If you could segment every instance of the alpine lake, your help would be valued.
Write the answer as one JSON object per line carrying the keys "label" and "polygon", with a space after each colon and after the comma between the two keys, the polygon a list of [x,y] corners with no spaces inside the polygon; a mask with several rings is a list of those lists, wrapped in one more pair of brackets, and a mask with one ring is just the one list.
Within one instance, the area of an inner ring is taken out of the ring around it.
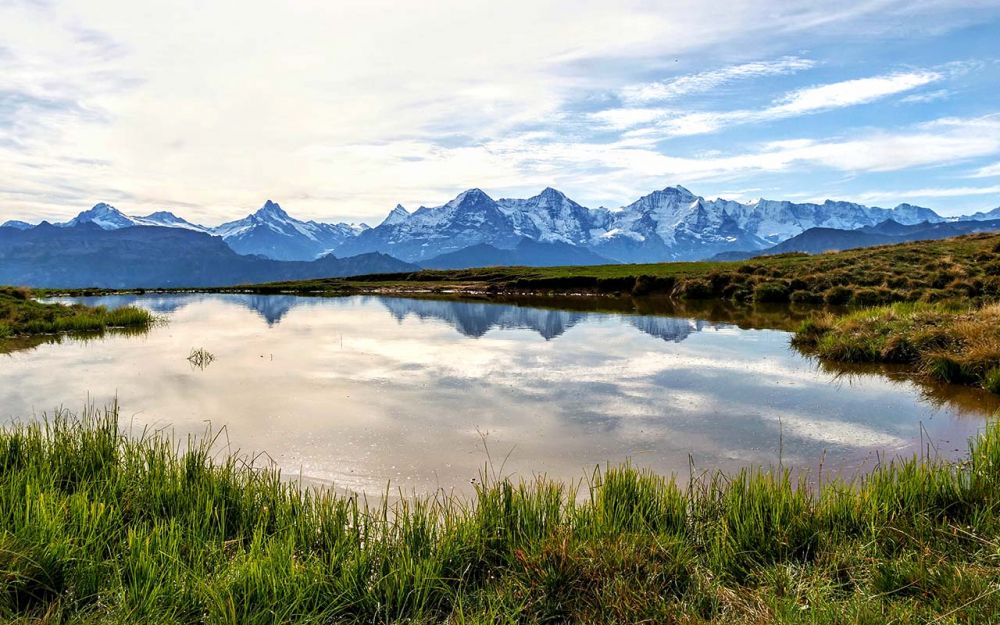
{"label": "alpine lake", "polygon": [[[1000,407],[1000,397],[971,388],[918,382],[892,368],[829,368],[793,349],[790,331],[806,311],[709,305],[681,307],[669,301],[596,298],[451,299],[368,296],[326,298],[279,295],[167,294],[74,298],[81,303],[114,307],[130,304],[151,309],[160,319],[149,331],[86,337],[51,337],[5,352],[0,370],[0,421],[45,417],[61,407],[76,412],[89,403],[99,407],[118,401],[124,427],[137,434],[150,429],[167,429],[182,445],[187,435],[214,435],[220,453],[238,451],[281,468],[286,477],[367,495],[467,492],[483,474],[529,479],[537,475],[585,483],[597,468],[627,462],[687,481],[692,474],[752,466],[806,470],[812,481],[834,474],[848,477],[894,457],[917,454],[962,457],[968,441]],[[188,358],[200,349],[211,358]]]}

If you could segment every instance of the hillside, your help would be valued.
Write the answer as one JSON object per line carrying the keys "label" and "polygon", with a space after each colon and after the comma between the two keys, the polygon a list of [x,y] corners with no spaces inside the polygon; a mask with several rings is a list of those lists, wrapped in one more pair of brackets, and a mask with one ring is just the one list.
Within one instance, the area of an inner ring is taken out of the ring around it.
{"label": "hillside", "polygon": [[354,293],[369,292],[414,293],[436,291],[500,294],[507,293],[591,293],[671,296],[680,299],[722,299],[740,302],[785,302],[869,305],[899,301],[934,300],[957,298],[969,301],[1000,297],[1000,233],[983,233],[950,239],[923,241],[814,255],[798,254],[779,255],[734,262],[717,261],[548,267],[497,267],[455,270],[425,270],[394,274],[360,275],[347,279],[325,279],[254,285],[241,285],[240,289],[319,293]]}
{"label": "hillside", "polygon": [[437,256],[420,263],[422,267],[430,269],[460,269],[478,267],[507,266],[531,266],[542,267],[566,265],[596,265],[610,263],[609,259],[583,248],[560,242],[543,243],[523,238],[513,249],[500,249],[488,244],[478,244],[453,252]]}
{"label": "hillside", "polygon": [[828,228],[811,228],[800,234],[767,249],[757,251],[725,252],[717,255],[711,260],[741,260],[754,257],[799,252],[813,254],[825,252],[871,247],[912,241],[944,239],[974,233],[1000,231],[1000,220],[968,220],[964,221],[910,224],[902,224],[891,219],[876,225],[850,230]]}

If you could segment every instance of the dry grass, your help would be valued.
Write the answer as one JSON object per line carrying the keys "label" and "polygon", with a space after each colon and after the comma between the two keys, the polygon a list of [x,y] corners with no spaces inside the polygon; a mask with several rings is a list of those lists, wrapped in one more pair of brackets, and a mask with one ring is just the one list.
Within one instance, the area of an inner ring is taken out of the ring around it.
{"label": "dry grass", "polygon": [[803,322],[793,340],[795,345],[824,359],[840,362],[883,362],[913,365],[923,374],[945,382],[977,385],[997,393],[1000,377],[1000,304],[994,303],[971,308],[957,304],[898,303],[859,311],[842,316],[825,315]]}

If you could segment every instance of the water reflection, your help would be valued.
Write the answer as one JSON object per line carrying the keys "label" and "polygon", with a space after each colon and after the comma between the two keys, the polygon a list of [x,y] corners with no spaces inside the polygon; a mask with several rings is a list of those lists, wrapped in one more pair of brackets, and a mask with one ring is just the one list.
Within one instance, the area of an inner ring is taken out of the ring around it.
{"label": "water reflection", "polygon": [[[354,489],[380,493],[388,480],[418,491],[466,487],[485,461],[481,432],[496,456],[512,452],[507,468],[523,477],[539,472],[572,480],[597,464],[628,459],[660,471],[687,473],[689,453],[701,469],[777,463],[780,452],[784,464],[810,468],[826,451],[828,467],[849,471],[864,467],[873,451],[908,452],[928,434],[945,450],[960,449],[996,403],[994,397],[974,390],[922,387],[886,371],[829,371],[789,349],[787,332],[750,327],[799,314],[758,308],[741,315],[733,307],[713,306],[690,316],[656,315],[647,301],[595,299],[564,304],[556,298],[538,298],[531,303],[364,297],[328,299],[287,296],[187,295],[86,298],[89,304],[145,306],[169,319],[140,338],[109,336],[94,344],[69,339],[11,355],[0,369],[0,418],[35,414],[59,404],[76,406],[87,394],[100,403],[116,396],[137,424],[171,425],[182,431],[201,431],[206,421],[226,426],[234,448],[267,450],[286,470]],[[193,372],[185,359],[198,346],[218,356],[213,366]]]}
{"label": "water reflection", "polygon": [[[554,309],[531,308],[507,304],[424,299],[380,298],[381,302],[397,321],[401,322],[411,315],[420,319],[434,319],[446,322],[467,337],[480,338],[495,329],[529,329],[535,331],[547,341],[562,335],[569,329],[587,319],[593,320],[598,316],[594,313],[578,312]],[[625,318],[628,323],[641,331],[664,340],[676,342],[682,341],[692,333],[708,328],[719,328],[727,326],[703,321],[661,316],[630,316]]]}
{"label": "water reflection", "polygon": [[[535,303],[549,303],[549,308],[525,306],[521,304],[435,298],[361,297],[360,301],[381,303],[400,324],[409,316],[423,320],[439,320],[448,323],[464,336],[478,339],[494,329],[531,329],[548,341],[558,337],[577,324],[600,313],[596,312],[594,304],[604,304],[608,310],[628,314],[627,323],[645,333],[667,341],[681,342],[693,332],[729,327],[730,324],[693,319],[665,316],[663,311],[658,315],[637,314],[636,300],[593,298],[586,300],[582,311],[550,307],[554,304],[580,303],[581,298],[553,298],[526,300]],[[329,300],[289,295],[227,294],[223,296],[207,294],[186,295],[126,295],[62,298],[95,306],[118,307],[126,305],[140,305],[158,314],[171,314],[185,306],[222,297],[228,302],[242,306],[255,312],[271,326],[278,324],[293,308],[320,305]],[[733,307],[731,314],[735,316],[738,308]],[[742,308],[744,316],[751,309]]]}

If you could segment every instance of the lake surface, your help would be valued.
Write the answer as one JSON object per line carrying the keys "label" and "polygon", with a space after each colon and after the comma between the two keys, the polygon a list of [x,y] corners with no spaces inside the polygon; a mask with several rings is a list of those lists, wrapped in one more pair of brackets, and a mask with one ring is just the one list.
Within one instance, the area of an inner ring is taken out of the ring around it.
{"label": "lake surface", "polygon": [[[181,295],[78,298],[88,304],[145,306],[165,319],[142,336],[107,335],[97,339],[67,339],[4,355],[0,361],[0,420],[36,416],[61,405],[76,411],[89,400],[100,406],[118,396],[124,423],[169,427],[181,435],[224,426],[230,447],[248,452],[264,450],[287,474],[370,494],[384,492],[388,482],[406,492],[427,493],[439,488],[466,490],[489,458],[506,475],[581,479],[598,465],[626,461],[688,478],[690,458],[697,470],[778,464],[813,469],[823,460],[824,472],[850,473],[873,466],[875,452],[912,454],[930,439],[942,455],[957,455],[998,406],[996,397],[974,389],[924,386],[872,371],[830,372],[793,350],[786,331],[751,328],[761,317],[706,310],[704,319],[652,314],[627,314],[629,304],[615,304],[624,311],[606,313],[506,304],[384,297],[310,298],[279,295]],[[207,349],[216,359],[202,369],[186,360],[195,347]],[[614,307],[601,299],[576,308]]]}

